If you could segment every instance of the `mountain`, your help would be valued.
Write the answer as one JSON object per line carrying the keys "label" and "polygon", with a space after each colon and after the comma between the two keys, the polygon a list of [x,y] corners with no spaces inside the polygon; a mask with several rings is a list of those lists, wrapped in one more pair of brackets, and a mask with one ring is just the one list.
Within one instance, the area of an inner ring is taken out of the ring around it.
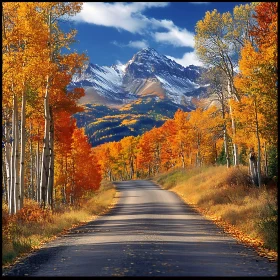
{"label": "mountain", "polygon": [[136,136],[141,135],[145,132],[150,130],[154,127],[159,127],[168,119],[173,117],[175,112],[179,109],[185,109],[181,106],[162,100],[156,100],[153,98],[148,97],[148,98],[136,100],[119,108],[114,108],[98,104],[84,104],[84,112],[81,112],[74,115],[77,121],[77,127],[85,127],[85,132],[89,138],[90,143],[93,147],[111,141],[118,141],[127,136]]}
{"label": "mountain", "polygon": [[111,141],[118,141],[127,136],[135,136],[140,135],[154,127],[160,127],[168,118],[172,118],[174,114],[179,108],[185,111],[190,111],[195,108],[192,102],[192,98],[200,98],[206,90],[207,86],[200,83],[199,79],[205,69],[201,67],[191,65],[187,67],[182,66],[151,48],[145,48],[136,53],[125,65],[99,66],[95,64],[89,63],[85,65],[80,74],[75,74],[69,87],[83,87],[85,90],[85,96],[81,98],[79,102],[83,105],[84,111],[74,115],[77,121],[77,127],[84,127],[92,146],[96,146],[103,143]]}
{"label": "mountain", "polygon": [[86,93],[85,97],[81,98],[80,103],[94,103],[111,105],[116,104],[120,105],[129,103],[139,98],[151,97],[156,98],[184,106],[189,110],[195,109],[190,99],[200,96],[206,89],[205,85],[200,84],[198,80],[202,73],[205,69],[201,67],[191,65],[186,68],[163,55],[160,54],[155,50],[151,48],[145,48],[137,52],[125,65],[100,66],[90,63],[85,66],[81,73],[74,76],[70,87],[83,87]]}

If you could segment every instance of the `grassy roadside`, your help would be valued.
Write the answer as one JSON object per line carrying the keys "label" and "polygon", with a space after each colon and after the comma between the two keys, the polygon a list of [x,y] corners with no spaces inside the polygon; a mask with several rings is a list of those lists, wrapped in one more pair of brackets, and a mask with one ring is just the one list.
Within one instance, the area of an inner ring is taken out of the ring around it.
{"label": "grassy roadside", "polygon": [[248,180],[248,172],[246,167],[234,168],[228,169],[222,165],[218,167],[208,167],[196,168],[188,170],[178,169],[159,175],[154,178],[155,182],[161,185],[164,189],[168,189],[176,193],[188,204],[207,218],[212,220],[226,232],[230,233],[238,240],[246,245],[254,247],[260,255],[267,257],[271,260],[277,260],[278,226],[277,185],[263,186],[259,188],[251,186]]}
{"label": "grassy roadside", "polygon": [[95,219],[100,215],[104,214],[110,210],[117,202],[115,186],[110,182],[106,181],[102,181],[100,189],[92,197],[87,199],[79,208],[70,208],[54,212],[47,210],[43,210],[33,201],[26,201],[24,209],[12,218],[8,217],[6,205],[2,205],[2,269],[7,268],[19,261],[33,251],[42,247],[43,244],[54,239],[58,236],[65,233],[72,228],[76,227]]}

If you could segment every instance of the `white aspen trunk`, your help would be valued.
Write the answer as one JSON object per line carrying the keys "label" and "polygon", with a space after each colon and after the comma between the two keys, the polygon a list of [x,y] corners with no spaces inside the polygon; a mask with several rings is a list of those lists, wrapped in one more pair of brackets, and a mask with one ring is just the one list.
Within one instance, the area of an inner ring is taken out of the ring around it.
{"label": "white aspen trunk", "polygon": [[66,158],[65,167],[66,181],[62,190],[62,194],[63,202],[65,205],[67,202],[66,189],[68,181],[68,170],[67,153],[66,154]]}
{"label": "white aspen trunk", "polygon": [[[41,174],[40,183],[41,199],[41,203],[44,208],[46,205],[47,190],[48,186],[49,175],[50,153],[49,132],[50,134],[50,122],[49,99],[50,78],[50,74],[47,74],[46,81],[46,85],[44,101],[44,115],[45,121],[44,140],[44,144],[42,153]],[[52,45],[52,14],[51,7],[48,11],[47,17],[47,23],[49,30],[48,38],[49,54],[49,60],[48,62],[50,65],[53,60]]]}
{"label": "white aspen trunk", "polygon": [[36,147],[35,154],[35,164],[34,162],[35,166],[35,184],[34,189],[35,201],[39,202],[38,201],[38,178],[39,180],[38,171],[39,168],[38,163],[38,158],[37,149]]}
{"label": "white aspen trunk", "polygon": [[20,204],[19,182],[19,162],[20,158],[19,151],[19,135],[18,116],[18,105],[17,98],[15,95],[15,117],[14,122],[15,120],[15,127],[14,125],[15,132],[14,137],[15,135],[14,142],[15,148],[14,167],[13,166],[15,174],[14,175],[14,209],[15,209],[14,213],[15,213],[19,210]]}
{"label": "white aspen trunk", "polygon": [[227,168],[230,168],[229,151],[228,153],[228,140],[226,130],[226,129],[225,127],[223,131],[224,143],[224,147],[225,151],[226,159]]}
{"label": "white aspen trunk", "polygon": [[[230,104],[229,107],[230,113],[232,125],[233,141],[233,162],[234,166],[238,166],[239,164],[238,151],[238,147],[236,143],[235,142],[236,129],[235,125],[235,121],[233,116],[232,107]],[[230,80],[228,80],[228,92],[231,99],[233,97],[232,86]]]}
{"label": "white aspen trunk", "polygon": [[47,75],[45,96],[44,105],[44,114],[45,122],[44,139],[44,143],[42,155],[41,172],[40,184],[41,194],[40,200],[44,208],[46,204],[46,192],[48,183],[49,175],[49,139],[50,123],[49,102],[49,76]]}
{"label": "white aspen trunk", "polygon": [[1,194],[5,197],[1,199],[3,199],[7,204],[8,202],[8,193],[7,178],[5,162],[6,162],[5,159],[5,155],[3,152],[2,157],[2,182],[3,194]]}
{"label": "white aspen trunk", "polygon": [[265,172],[265,176],[268,177],[268,167],[267,156],[266,141],[264,144],[264,158],[265,156],[264,160]]}
{"label": "white aspen trunk", "polygon": [[10,195],[11,177],[11,145],[9,142],[9,138],[8,131],[6,121],[5,124],[5,129],[4,127],[6,140],[5,147],[5,165],[6,169],[7,183],[6,182],[7,188],[7,196],[8,208],[10,208]]}
{"label": "white aspen trunk", "polygon": [[226,159],[227,168],[231,167],[230,166],[229,154],[228,147],[228,141],[227,130],[225,116],[225,106],[223,102],[224,102],[222,97],[222,115],[224,123],[223,126],[223,133],[224,143],[224,147],[225,151]]}
{"label": "white aspen trunk", "polygon": [[182,151],[181,153],[182,167],[183,168],[185,168],[185,159]]}
{"label": "white aspen trunk", "polygon": [[34,166],[33,155],[33,151],[32,134],[32,123],[30,123],[30,150],[31,162],[30,175],[31,181],[30,179],[31,191],[31,199],[33,200],[35,199],[34,188],[34,179],[33,181],[34,173]]}
{"label": "white aspen trunk", "polygon": [[24,196],[24,177],[25,157],[25,149],[26,135],[25,131],[26,115],[26,101],[25,88],[25,84],[24,87],[22,95],[22,100],[21,119],[21,144],[20,163],[20,178],[19,193],[20,199],[19,208],[20,210],[23,206]]}
{"label": "white aspen trunk", "polygon": [[233,139],[232,138],[233,142],[233,164],[234,166],[238,166],[239,165],[238,154],[238,149],[237,145],[234,141],[235,133],[236,135],[235,121],[233,116],[232,109],[231,105],[229,105],[230,112],[232,125]]}
{"label": "white aspen trunk", "polygon": [[39,202],[40,202],[40,148],[39,139],[37,142],[36,160],[36,201]]}
{"label": "white aspen trunk", "polygon": [[30,168],[30,199],[34,200],[34,179],[33,181],[34,173],[34,165],[33,156],[32,141],[30,144],[30,153],[31,157]]}
{"label": "white aspen trunk", "polygon": [[259,132],[258,121],[258,116],[257,107],[256,96],[254,99],[255,114],[256,126],[256,135],[258,146],[258,150],[257,167],[258,183],[258,187],[261,187],[261,148]]}
{"label": "white aspen trunk", "polygon": [[11,176],[10,186],[9,203],[9,214],[14,214],[15,212],[15,202],[14,198],[15,188],[15,172],[16,170],[14,165],[15,161],[15,155],[16,151],[15,142],[15,127],[16,101],[16,97],[14,94],[13,99],[13,105],[12,124],[12,143],[11,160],[10,164]]}
{"label": "white aspen trunk", "polygon": [[53,197],[54,176],[54,129],[53,116],[52,109],[50,106],[50,131],[49,135],[50,147],[50,155],[49,172],[49,176],[47,192],[47,200],[48,204],[52,207]]}
{"label": "white aspen trunk", "polygon": [[180,150],[181,148],[180,153],[182,164],[182,168],[185,168],[185,158],[183,152],[182,140],[181,142],[180,140]]}
{"label": "white aspen trunk", "polygon": [[75,164],[73,159],[72,161],[72,173],[71,188],[70,203],[70,205],[74,205],[74,201],[75,199],[74,195],[75,185],[74,177],[75,173]]}
{"label": "white aspen trunk", "polygon": [[200,140],[199,133],[197,133],[197,146],[196,161],[196,166],[201,166],[200,161]]}

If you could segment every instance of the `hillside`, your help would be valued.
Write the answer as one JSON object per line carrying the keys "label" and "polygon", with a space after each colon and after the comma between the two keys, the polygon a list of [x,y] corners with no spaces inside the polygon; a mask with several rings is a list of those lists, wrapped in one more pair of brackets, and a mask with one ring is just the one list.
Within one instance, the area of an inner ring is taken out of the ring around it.
{"label": "hillside", "polygon": [[77,119],[77,127],[85,127],[85,132],[89,137],[91,145],[94,147],[103,143],[113,141],[118,141],[127,136],[136,136],[141,135],[145,132],[150,130],[154,127],[160,127],[168,118],[172,118],[174,114],[179,108],[184,109],[184,107],[182,106],[167,102],[163,100],[159,100],[152,98],[144,98],[132,102],[121,107],[110,107],[98,104],[83,104],[84,112],[77,113],[73,116]]}

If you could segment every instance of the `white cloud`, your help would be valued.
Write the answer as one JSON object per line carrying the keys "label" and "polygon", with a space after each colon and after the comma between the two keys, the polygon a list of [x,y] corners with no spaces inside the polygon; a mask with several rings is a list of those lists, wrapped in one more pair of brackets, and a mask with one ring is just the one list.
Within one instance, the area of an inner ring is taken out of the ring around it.
{"label": "white cloud", "polygon": [[168,32],[155,32],[154,35],[154,39],[158,42],[162,42],[174,45],[174,46],[185,47],[190,47],[194,48],[194,34],[185,29],[181,29],[176,26],[172,21],[168,21],[164,20],[166,21],[161,21],[163,26],[169,30]]}
{"label": "white cloud", "polygon": [[151,2],[153,3],[145,2],[126,3],[122,2],[109,3],[99,2],[84,2],[81,12],[74,16],[72,19],[76,21],[85,22],[92,24],[100,25],[110,27],[114,27],[119,29],[123,29],[132,33],[142,33],[145,28],[150,22],[148,18],[141,14],[141,12],[148,8],[155,7],[165,7],[170,3],[164,2]]}
{"label": "white cloud", "polygon": [[[120,30],[125,30],[132,33],[149,34],[155,41],[182,47],[194,47],[194,34],[183,28],[184,29],[178,27],[170,20],[158,20],[154,18],[148,18],[141,13],[145,10],[153,7],[157,7],[159,8],[168,6],[169,2],[134,2],[130,3],[124,2],[107,3],[103,2],[84,2],[81,12],[72,18],[73,20],[93,24],[116,28]],[[131,47],[139,47],[140,43],[131,42]],[[154,32],[160,28],[165,28],[166,32]],[[140,44],[144,47],[144,42]],[[121,46],[117,42],[116,45]]]}
{"label": "white cloud", "polygon": [[145,40],[141,40],[143,41],[129,41],[129,43],[127,44],[123,44],[116,41],[112,41],[111,43],[119,47],[129,47],[139,49],[145,48],[149,46],[147,41]]}
{"label": "white cloud", "polygon": [[124,44],[122,44],[114,40],[115,41],[110,42],[113,44],[119,47],[124,47]]}
{"label": "white cloud", "polygon": [[148,44],[146,40],[141,40],[143,41],[130,41],[128,44],[129,47],[140,49],[148,47]]}
{"label": "white cloud", "polygon": [[182,58],[175,58],[171,56],[165,56],[173,60],[179,64],[184,65],[182,66],[186,67],[190,65],[203,66],[203,63],[199,61],[195,53],[196,52],[187,52],[189,53],[185,53]]}

